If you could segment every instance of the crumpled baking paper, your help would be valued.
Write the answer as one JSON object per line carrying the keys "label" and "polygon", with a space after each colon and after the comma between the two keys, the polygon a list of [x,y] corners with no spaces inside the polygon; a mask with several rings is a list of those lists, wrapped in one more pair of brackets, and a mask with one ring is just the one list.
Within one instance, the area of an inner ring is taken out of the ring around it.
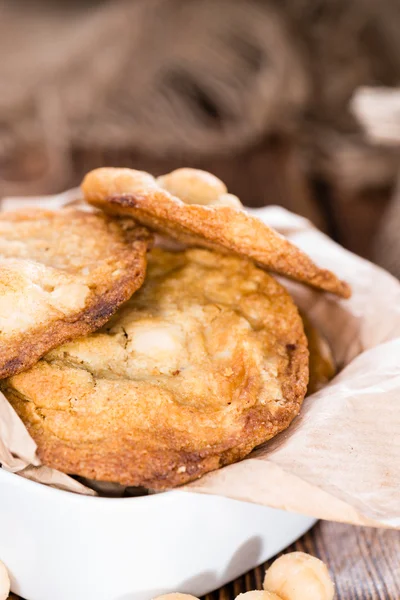
{"label": "crumpled baking paper", "polygon": [[[385,271],[339,246],[317,230],[306,220],[278,207],[268,207],[250,211],[289,238],[311,256],[320,265],[330,269],[352,285],[353,295],[350,300],[341,300],[282,279],[297,302],[329,342],[340,371],[330,384],[305,400],[301,413],[287,430],[251,454],[247,459],[209,474],[181,489],[193,492],[216,494],[305,514],[319,518],[385,527],[400,527],[400,283]],[[35,453],[35,445],[21,421],[4,397],[0,395],[0,461],[4,468],[31,479],[77,493],[96,494],[94,490],[63,474],[41,465]],[[37,199],[16,198],[3,200],[2,211],[32,205],[55,208],[79,198],[79,190],[74,190],[57,196]]]}

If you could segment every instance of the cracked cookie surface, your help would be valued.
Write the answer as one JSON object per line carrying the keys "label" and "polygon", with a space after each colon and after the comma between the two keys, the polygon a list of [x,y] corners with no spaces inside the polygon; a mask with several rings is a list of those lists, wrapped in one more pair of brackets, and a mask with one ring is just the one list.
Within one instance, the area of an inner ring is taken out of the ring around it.
{"label": "cracked cookie surface", "polygon": [[351,294],[350,286],[329,270],[318,267],[309,256],[277,232],[243,210],[238,199],[227,192],[225,185],[211,174],[194,169],[180,169],[156,179],[148,173],[131,169],[99,168],[87,174],[82,183],[82,189],[85,199],[91,204],[111,214],[128,215],[153,230],[189,246],[197,246],[233,253],[252,260],[263,268],[301,282],[318,289],[331,292],[347,299]]}
{"label": "cracked cookie surface", "polygon": [[146,251],[152,235],[143,228],[138,226],[130,219],[113,220],[102,213],[91,213],[69,209],[53,211],[32,208],[0,215],[0,378],[4,378],[28,368],[53,347],[90,332],[101,326],[117,309],[119,305],[128,299],[143,282],[146,268]]}
{"label": "cracked cookie surface", "polygon": [[308,383],[308,349],[301,318],[289,294],[275,279],[246,260],[199,249],[176,252],[154,249],[149,256],[148,273],[144,285],[99,331],[53,350],[31,369],[3,382],[2,389],[38,445],[38,453],[43,463],[69,473],[89,478],[157,489],[163,489],[185,483],[221,466],[241,459],[255,447],[287,428],[300,409]]}

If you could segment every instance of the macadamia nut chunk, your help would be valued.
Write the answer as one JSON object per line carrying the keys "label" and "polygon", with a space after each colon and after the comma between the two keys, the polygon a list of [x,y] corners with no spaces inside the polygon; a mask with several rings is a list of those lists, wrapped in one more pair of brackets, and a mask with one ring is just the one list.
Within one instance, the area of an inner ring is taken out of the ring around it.
{"label": "macadamia nut chunk", "polygon": [[0,561],[0,600],[5,600],[8,598],[10,591],[10,581],[8,573],[6,568],[4,564]]}
{"label": "macadamia nut chunk", "polygon": [[239,199],[232,194],[228,193],[225,184],[215,176],[210,173],[196,169],[186,168],[180,168],[166,175],[157,178],[157,182],[161,187],[187,204],[214,205],[218,205],[231,206],[239,209],[242,205]]}
{"label": "macadamia nut chunk", "polygon": [[334,585],[331,579],[326,565],[320,560],[307,554],[300,552],[294,552],[282,556],[275,561],[267,571],[264,581],[264,589],[276,593],[283,600],[333,600],[334,596]]}
{"label": "macadamia nut chunk", "polygon": [[280,600],[282,599],[273,592],[265,591],[260,591],[252,591],[240,594],[237,596],[236,600]]}

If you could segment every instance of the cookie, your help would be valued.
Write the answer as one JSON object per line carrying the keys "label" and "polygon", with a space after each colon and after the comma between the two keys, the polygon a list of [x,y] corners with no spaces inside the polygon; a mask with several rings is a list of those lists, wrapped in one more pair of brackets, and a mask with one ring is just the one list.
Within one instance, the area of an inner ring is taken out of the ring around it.
{"label": "cookie", "polygon": [[305,333],[308,341],[309,357],[309,380],[308,384],[307,395],[310,395],[320,390],[335,376],[337,369],[331,349],[327,341],[315,326],[311,322],[305,314],[301,313],[303,321]]}
{"label": "cookie", "polygon": [[146,230],[129,219],[113,220],[100,212],[94,213],[69,209],[58,211],[50,211],[34,208],[0,215],[0,378],[8,377],[32,366],[51,349],[65,342],[93,331],[102,325],[143,283],[146,265],[146,252],[152,236]]}
{"label": "cookie", "polygon": [[111,214],[128,215],[156,232],[164,234],[189,246],[199,246],[233,253],[251,259],[263,268],[348,299],[352,291],[347,283],[339,280],[335,274],[328,270],[320,268],[303,252],[285,238],[259,220],[243,211],[236,197],[229,195],[223,183],[210,174],[192,169],[181,169],[156,179],[147,173],[130,169],[100,168],[89,173],[82,182],[82,189],[85,199],[91,204]]}
{"label": "cookie", "polygon": [[146,282],[101,330],[51,351],[31,369],[2,382],[1,388],[25,424],[37,444],[39,456],[44,464],[68,473],[99,480],[160,490],[186,483],[208,472],[243,458],[254,448],[286,429],[300,409],[308,383],[308,349],[301,318],[289,294],[275,279],[250,261],[201,249],[171,252],[156,248],[150,254]]}

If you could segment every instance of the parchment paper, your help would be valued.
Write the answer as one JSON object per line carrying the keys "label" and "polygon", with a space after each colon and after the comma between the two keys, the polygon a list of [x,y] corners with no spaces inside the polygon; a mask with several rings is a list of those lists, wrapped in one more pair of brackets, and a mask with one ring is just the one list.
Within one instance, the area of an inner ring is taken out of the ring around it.
{"label": "parchment paper", "polygon": [[[400,527],[400,283],[383,270],[341,248],[317,230],[306,220],[276,206],[250,211],[278,230],[311,255],[318,264],[331,269],[353,286],[353,297],[347,301],[309,290],[304,286],[284,281],[297,302],[328,339],[341,371],[327,387],[306,399],[300,415],[287,431],[251,454],[249,458],[209,474],[182,489],[189,491],[222,495],[327,519],[387,527]],[[4,468],[34,480],[74,492],[91,494],[95,492],[65,475],[41,466],[35,454],[35,445],[22,423],[3,395],[0,399],[0,460]],[[57,207],[78,197],[79,192],[75,190],[55,197],[28,200],[30,205]],[[26,205],[27,199],[4,199],[3,210]]]}

